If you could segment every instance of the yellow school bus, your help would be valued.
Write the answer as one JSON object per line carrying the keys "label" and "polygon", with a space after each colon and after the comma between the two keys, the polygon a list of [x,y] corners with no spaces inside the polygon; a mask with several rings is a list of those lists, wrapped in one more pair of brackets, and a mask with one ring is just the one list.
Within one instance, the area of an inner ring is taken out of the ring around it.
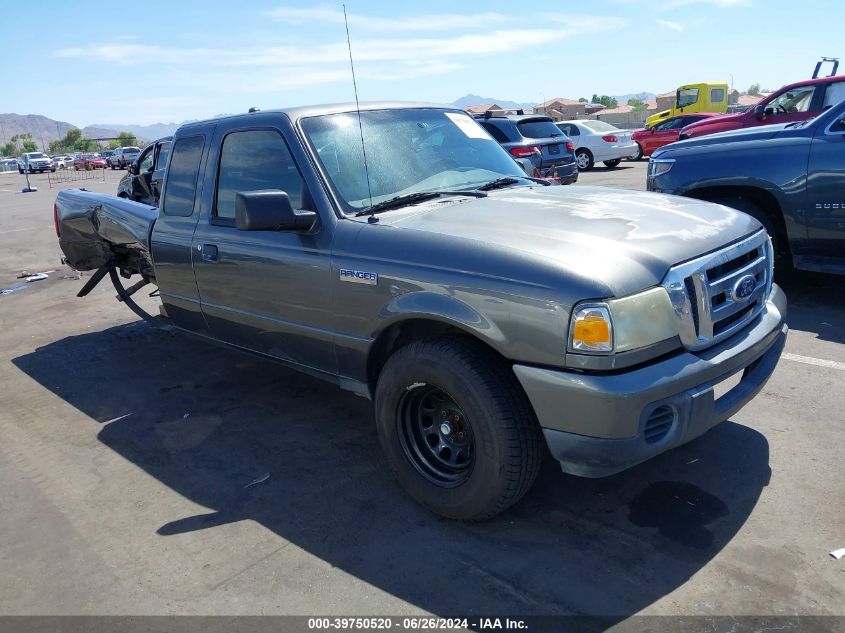
{"label": "yellow school bus", "polygon": [[675,107],[653,114],[646,121],[646,127],[651,127],[664,120],[677,115],[701,112],[708,112],[723,113],[727,111],[728,103],[728,84],[721,82],[703,82],[683,85],[678,88],[676,92]]}

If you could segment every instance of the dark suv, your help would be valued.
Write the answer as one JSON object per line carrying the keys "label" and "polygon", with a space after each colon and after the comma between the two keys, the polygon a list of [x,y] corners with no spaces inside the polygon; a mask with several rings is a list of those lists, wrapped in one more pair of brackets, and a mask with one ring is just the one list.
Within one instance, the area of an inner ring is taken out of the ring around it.
{"label": "dark suv", "polygon": [[489,112],[475,117],[478,123],[516,159],[529,159],[542,177],[557,175],[562,185],[577,182],[578,171],[574,155],[574,146],[569,138],[556,126],[551,118],[541,115],[518,115],[492,116]]}

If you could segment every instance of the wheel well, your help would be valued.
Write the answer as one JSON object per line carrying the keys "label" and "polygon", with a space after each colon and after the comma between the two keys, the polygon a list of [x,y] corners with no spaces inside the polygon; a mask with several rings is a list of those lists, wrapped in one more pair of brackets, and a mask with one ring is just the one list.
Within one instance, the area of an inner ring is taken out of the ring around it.
{"label": "wheel well", "polygon": [[372,394],[382,369],[390,356],[403,347],[417,340],[450,334],[461,335],[471,338],[498,354],[495,350],[485,343],[465,330],[450,324],[430,319],[409,319],[391,325],[380,333],[371,347],[367,360],[367,378]]}
{"label": "wheel well", "polygon": [[729,198],[743,198],[755,203],[772,221],[782,246],[780,250],[788,251],[788,238],[781,208],[777,198],[766,190],[754,187],[732,186],[717,186],[698,189],[686,193],[685,196],[707,201]]}

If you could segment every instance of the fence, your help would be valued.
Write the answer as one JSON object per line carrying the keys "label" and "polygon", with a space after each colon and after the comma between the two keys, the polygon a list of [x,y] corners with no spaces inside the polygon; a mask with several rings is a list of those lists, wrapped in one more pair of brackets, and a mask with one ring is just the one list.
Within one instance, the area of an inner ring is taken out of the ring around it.
{"label": "fence", "polygon": [[56,184],[85,181],[92,181],[96,180],[105,182],[106,178],[106,169],[99,169],[83,170],[77,171],[71,168],[60,169],[55,172],[48,172],[48,182],[51,189]]}
{"label": "fence", "polygon": [[616,113],[602,114],[601,111],[598,115],[598,119],[622,129],[634,129],[644,127],[646,119],[652,112],[634,112]]}

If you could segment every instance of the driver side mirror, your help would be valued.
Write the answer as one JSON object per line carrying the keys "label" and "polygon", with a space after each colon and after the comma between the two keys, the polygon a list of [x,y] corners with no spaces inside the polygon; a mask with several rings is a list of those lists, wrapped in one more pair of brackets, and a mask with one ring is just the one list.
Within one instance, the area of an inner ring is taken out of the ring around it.
{"label": "driver side mirror", "polygon": [[845,132],[845,117],[843,117],[834,122],[829,128],[831,132]]}
{"label": "driver side mirror", "polygon": [[235,225],[238,230],[249,231],[308,231],[313,228],[318,215],[313,211],[295,211],[286,192],[277,190],[257,190],[253,191],[238,192],[235,197]]}
{"label": "driver side mirror", "polygon": [[137,175],[137,171],[134,164],[131,164],[127,166],[127,172],[132,175]]}
{"label": "driver side mirror", "polygon": [[765,115],[765,110],[763,105],[762,105],[757,104],[754,108],[754,114],[755,118],[759,120],[763,118]]}

